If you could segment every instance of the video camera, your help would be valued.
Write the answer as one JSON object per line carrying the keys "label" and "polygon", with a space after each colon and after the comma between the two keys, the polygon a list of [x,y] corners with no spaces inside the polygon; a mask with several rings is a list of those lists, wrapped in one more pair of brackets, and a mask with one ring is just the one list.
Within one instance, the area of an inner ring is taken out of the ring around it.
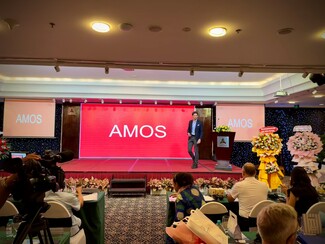
{"label": "video camera", "polygon": [[12,193],[14,200],[21,200],[27,213],[31,207],[32,208],[35,203],[43,202],[45,194],[44,193],[49,190],[56,191],[65,187],[65,174],[61,167],[57,166],[57,163],[63,163],[72,160],[74,155],[72,151],[64,151],[56,154],[50,150],[46,150],[40,161],[32,159],[23,160],[19,158],[10,158],[3,163],[1,168],[10,173],[17,174],[19,179],[15,183],[11,193]]}

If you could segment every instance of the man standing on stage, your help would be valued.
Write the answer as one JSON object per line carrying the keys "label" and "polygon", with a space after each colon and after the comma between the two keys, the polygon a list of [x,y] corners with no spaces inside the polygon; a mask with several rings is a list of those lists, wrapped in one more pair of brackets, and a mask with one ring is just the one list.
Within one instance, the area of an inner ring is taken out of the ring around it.
{"label": "man standing on stage", "polygon": [[[199,151],[198,146],[201,142],[201,141],[203,134],[203,126],[202,122],[198,120],[198,114],[195,110],[192,114],[193,119],[189,121],[188,130],[187,129],[188,135],[188,152],[191,157],[193,161],[192,168],[194,169],[198,167]],[[194,146],[194,150],[195,156],[193,153],[192,149]]]}

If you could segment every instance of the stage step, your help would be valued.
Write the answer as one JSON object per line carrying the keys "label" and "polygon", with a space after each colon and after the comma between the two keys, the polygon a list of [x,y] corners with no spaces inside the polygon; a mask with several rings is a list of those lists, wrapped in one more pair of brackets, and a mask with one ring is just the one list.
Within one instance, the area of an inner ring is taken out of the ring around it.
{"label": "stage step", "polygon": [[122,178],[113,178],[110,183],[110,186],[108,190],[108,195],[112,196],[115,195],[126,195],[133,194],[131,195],[140,194],[146,195],[146,179],[144,178],[124,179]]}

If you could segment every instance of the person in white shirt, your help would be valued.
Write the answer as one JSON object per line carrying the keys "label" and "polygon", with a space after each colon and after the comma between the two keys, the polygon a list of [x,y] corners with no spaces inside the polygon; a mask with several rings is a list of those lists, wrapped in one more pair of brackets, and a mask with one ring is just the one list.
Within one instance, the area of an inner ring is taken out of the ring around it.
{"label": "person in white shirt", "polygon": [[73,236],[79,232],[81,225],[81,219],[73,215],[72,209],[79,211],[83,204],[82,187],[80,186],[76,188],[76,194],[68,192],[59,192],[61,191],[55,192],[51,191],[51,190],[46,192],[44,200],[47,201],[57,201],[63,204],[68,210],[71,215],[72,223],[71,231],[70,235]]}
{"label": "person in white shirt", "polygon": [[255,165],[249,162],[244,164],[242,168],[242,175],[244,180],[236,183],[233,187],[231,191],[227,196],[229,202],[233,202],[237,197],[239,204],[239,210],[238,223],[242,231],[249,231],[249,221],[248,217],[250,212],[255,205],[259,202],[267,199],[268,189],[269,191],[267,184],[256,179],[255,176],[256,172]]}

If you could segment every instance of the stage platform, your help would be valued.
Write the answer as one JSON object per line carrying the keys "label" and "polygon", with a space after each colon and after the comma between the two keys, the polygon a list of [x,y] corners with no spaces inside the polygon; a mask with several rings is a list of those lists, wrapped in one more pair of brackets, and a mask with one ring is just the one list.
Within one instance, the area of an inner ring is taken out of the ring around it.
{"label": "stage platform", "polygon": [[224,179],[231,177],[237,179],[242,177],[242,171],[239,167],[232,165],[232,171],[224,170],[216,170],[215,168],[216,162],[211,160],[200,160],[197,169],[191,169],[192,160],[188,159],[130,159],[126,158],[122,159],[118,158],[106,158],[104,159],[75,159],[65,163],[59,164],[66,173],[66,178],[72,177],[75,178],[86,177],[90,178],[92,176],[96,178],[133,178],[146,176],[147,180],[154,178],[172,178],[175,173],[180,172],[188,172],[192,173],[195,179],[200,177],[205,178],[218,177]]}

